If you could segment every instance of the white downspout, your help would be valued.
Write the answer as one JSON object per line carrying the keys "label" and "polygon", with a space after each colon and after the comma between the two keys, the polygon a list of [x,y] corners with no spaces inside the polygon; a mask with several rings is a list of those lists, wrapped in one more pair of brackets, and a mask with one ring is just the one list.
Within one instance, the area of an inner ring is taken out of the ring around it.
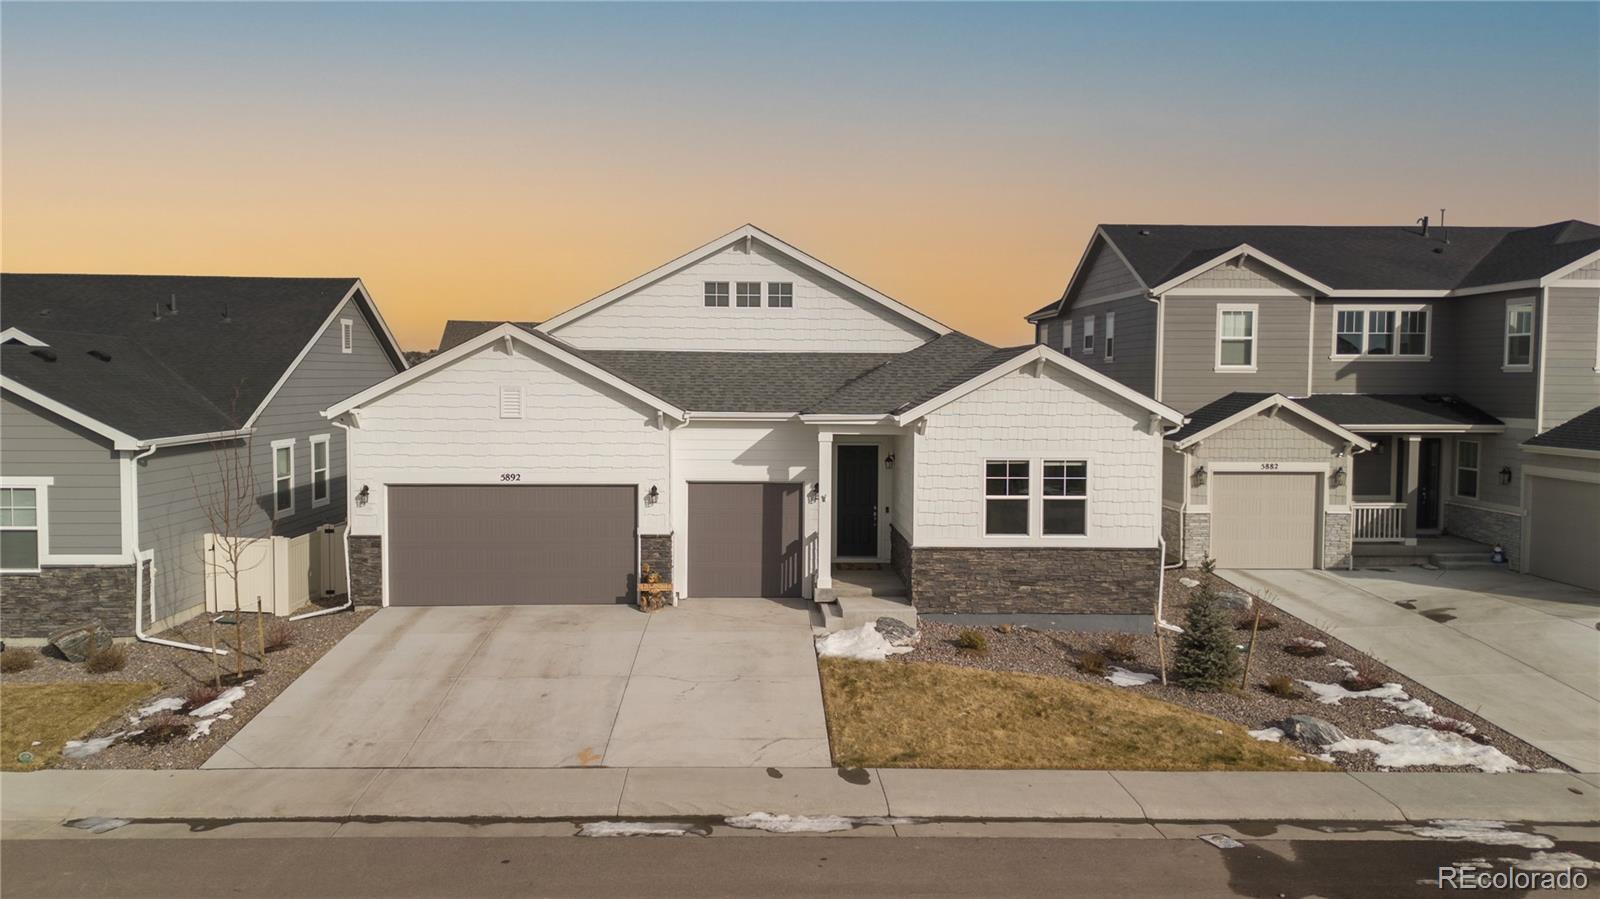
{"label": "white downspout", "polygon": [[[136,550],[135,555],[136,595],[135,622],[135,638],[140,641],[187,650],[219,655],[227,655],[228,651],[150,636],[144,633],[142,612],[144,604],[144,563],[149,562],[152,604],[154,599],[156,566],[154,550]],[[134,514],[137,515],[137,466],[139,461],[147,458],[156,452],[157,447],[152,445],[133,458],[133,464],[130,468],[130,476],[133,480],[132,490],[135,500]]]}
{"label": "white downspout", "polygon": [[353,609],[353,580],[350,562],[350,533],[351,529],[349,517],[350,451],[351,442],[349,434],[349,426],[335,419],[330,419],[331,423],[346,432],[346,445],[347,515],[345,525],[344,545],[346,573],[346,600],[343,604],[330,608],[289,616],[288,621],[298,621]]}

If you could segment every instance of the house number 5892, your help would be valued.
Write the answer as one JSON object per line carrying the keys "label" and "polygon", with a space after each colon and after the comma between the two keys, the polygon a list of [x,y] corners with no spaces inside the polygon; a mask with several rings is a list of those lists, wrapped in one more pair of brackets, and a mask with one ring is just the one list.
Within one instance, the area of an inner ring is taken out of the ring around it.
{"label": "house number 5892", "polygon": [[509,482],[520,481],[521,477],[520,473],[502,473],[499,479],[503,482]]}

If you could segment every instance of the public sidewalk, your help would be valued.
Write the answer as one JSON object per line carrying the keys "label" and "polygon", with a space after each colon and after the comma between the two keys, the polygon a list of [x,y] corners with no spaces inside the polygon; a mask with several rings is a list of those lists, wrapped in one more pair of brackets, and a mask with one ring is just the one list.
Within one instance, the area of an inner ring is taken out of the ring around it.
{"label": "public sidewalk", "polygon": [[1213,822],[1239,821],[1400,823],[1455,818],[1545,823],[1600,823],[1600,776],[1563,774],[1386,773],[1011,771],[797,768],[590,768],[586,769],[375,769],[50,771],[0,774],[0,817],[8,827],[89,817],[204,823],[238,821],[538,821],[680,819],[706,820],[755,812],[796,815],[897,816],[942,821]]}

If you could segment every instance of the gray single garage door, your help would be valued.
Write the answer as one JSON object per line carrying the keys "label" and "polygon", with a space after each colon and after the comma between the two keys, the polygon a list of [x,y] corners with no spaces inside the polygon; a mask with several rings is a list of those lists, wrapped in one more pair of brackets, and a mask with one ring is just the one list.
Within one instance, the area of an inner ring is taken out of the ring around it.
{"label": "gray single garage door", "polygon": [[634,486],[514,486],[408,486],[388,488],[389,522],[386,548],[390,605],[398,606],[617,603],[633,601],[636,553],[636,508]]}
{"label": "gray single garage door", "polygon": [[1316,567],[1318,552],[1320,475],[1313,473],[1216,473],[1211,476],[1211,553],[1219,567],[1247,569],[1287,569]]}
{"label": "gray single garage door", "polygon": [[1529,572],[1538,576],[1600,591],[1600,484],[1533,476],[1528,479],[1531,506]]}
{"label": "gray single garage door", "polygon": [[700,597],[800,597],[804,558],[801,484],[782,483],[692,483],[688,485],[688,567],[690,595]]}

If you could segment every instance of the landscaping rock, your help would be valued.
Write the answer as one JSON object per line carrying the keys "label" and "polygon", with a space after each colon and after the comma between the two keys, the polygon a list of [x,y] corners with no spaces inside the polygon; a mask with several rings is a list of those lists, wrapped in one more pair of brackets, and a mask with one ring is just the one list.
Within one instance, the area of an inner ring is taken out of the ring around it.
{"label": "landscaping rock", "polygon": [[84,662],[92,650],[109,648],[113,643],[111,635],[107,633],[99,621],[92,621],[86,624],[67,628],[57,632],[49,637],[49,643],[62,653],[67,660],[77,663]]}
{"label": "landscaping rock", "polygon": [[920,638],[920,632],[904,622],[895,618],[884,616],[877,619],[874,625],[875,630],[892,646],[916,646]]}
{"label": "landscaping rock", "polygon": [[1186,588],[1194,588],[1200,586],[1200,581],[1196,579],[1187,577],[1178,578],[1180,585]]}
{"label": "landscaping rock", "polygon": [[1346,735],[1337,727],[1329,722],[1313,716],[1295,715],[1288,718],[1282,723],[1281,728],[1291,739],[1301,740],[1314,745],[1325,747],[1346,739]]}
{"label": "landscaping rock", "polygon": [[1220,603],[1225,606],[1241,610],[1248,610],[1252,608],[1253,600],[1249,595],[1237,590],[1224,590],[1218,592],[1217,597]]}

